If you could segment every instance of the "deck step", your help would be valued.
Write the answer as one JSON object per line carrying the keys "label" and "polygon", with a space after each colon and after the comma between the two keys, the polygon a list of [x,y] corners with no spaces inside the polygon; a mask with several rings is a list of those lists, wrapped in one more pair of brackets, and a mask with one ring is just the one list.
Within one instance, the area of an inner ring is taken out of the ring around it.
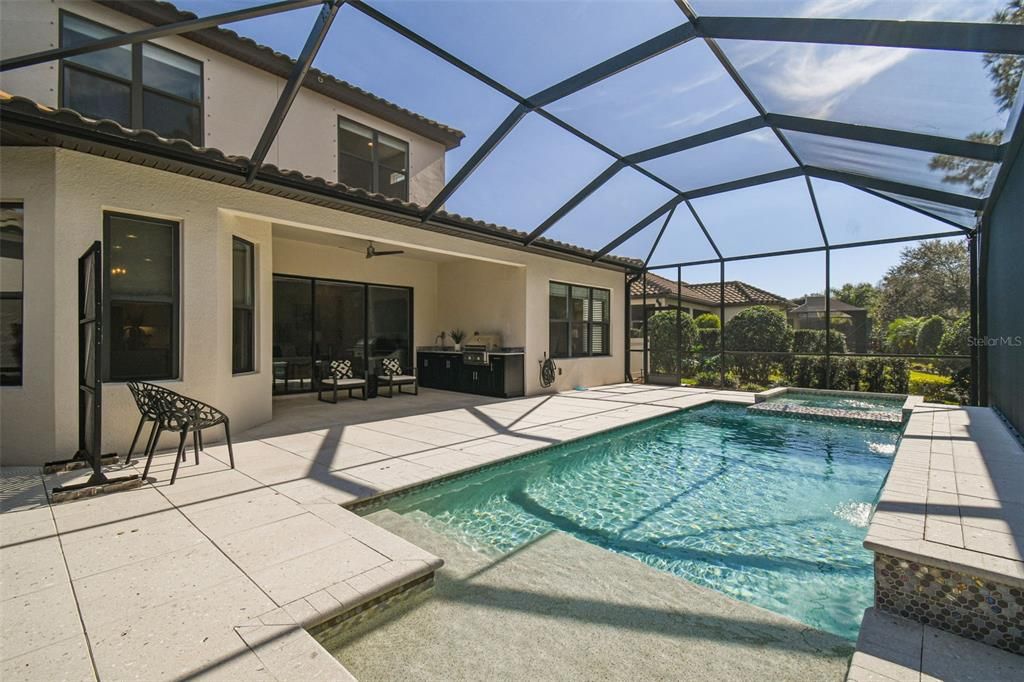
{"label": "deck step", "polygon": [[941,680],[948,682],[1011,680],[1024,679],[1024,657],[1020,656],[904,618],[885,613],[870,607],[864,614],[856,650],[852,658],[846,682],[865,682],[879,680]]}

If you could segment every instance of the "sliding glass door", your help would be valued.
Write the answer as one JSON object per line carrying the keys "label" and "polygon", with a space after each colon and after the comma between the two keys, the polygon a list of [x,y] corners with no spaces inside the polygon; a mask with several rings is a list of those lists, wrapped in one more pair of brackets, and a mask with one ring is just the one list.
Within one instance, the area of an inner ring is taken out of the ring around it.
{"label": "sliding glass door", "polygon": [[365,330],[365,285],[321,280],[315,280],[315,300],[314,353],[317,360],[329,364],[333,360],[348,360],[352,362],[353,373],[357,376],[363,376],[366,369],[362,355],[359,351]]}
{"label": "sliding glass door", "polygon": [[412,369],[412,289],[333,280],[274,275],[274,322],[273,361],[275,394],[315,391],[317,378],[332,360],[350,360],[356,377],[377,371],[383,358],[397,357],[405,369]]}
{"label": "sliding glass door", "polygon": [[285,393],[311,390],[313,378],[312,340],[313,336],[313,280],[275,276],[273,283],[273,354],[274,393]]}
{"label": "sliding glass door", "polygon": [[412,360],[411,345],[411,291],[405,288],[378,286],[368,286],[368,331],[371,342],[371,362],[377,367],[382,359],[388,357],[397,357],[401,362],[403,368],[410,368]]}

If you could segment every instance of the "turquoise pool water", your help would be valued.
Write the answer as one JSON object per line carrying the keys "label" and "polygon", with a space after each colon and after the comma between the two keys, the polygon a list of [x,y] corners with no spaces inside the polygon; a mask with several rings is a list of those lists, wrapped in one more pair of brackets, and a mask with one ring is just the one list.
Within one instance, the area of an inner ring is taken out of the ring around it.
{"label": "turquoise pool water", "polygon": [[811,421],[748,414],[743,406],[714,404],[565,445],[395,498],[386,505],[399,514],[417,509],[431,516],[431,527],[483,552],[503,554],[556,529],[702,585],[850,639],[855,639],[862,613],[872,602],[872,554],[862,547],[871,508],[890,465],[899,435],[898,429]]}
{"label": "turquoise pool water", "polygon": [[805,393],[797,391],[790,391],[777,398],[770,398],[767,402],[786,405],[828,408],[846,410],[864,414],[894,415],[898,416],[902,415],[903,398],[873,398],[867,397],[809,393]]}

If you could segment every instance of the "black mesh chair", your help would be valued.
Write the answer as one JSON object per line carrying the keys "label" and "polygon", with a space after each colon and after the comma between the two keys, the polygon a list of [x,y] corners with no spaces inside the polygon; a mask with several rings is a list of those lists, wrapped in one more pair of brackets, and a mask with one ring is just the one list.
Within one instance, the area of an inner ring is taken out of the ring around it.
{"label": "black mesh chair", "polygon": [[148,385],[157,390],[156,397],[158,417],[156,430],[152,446],[149,450],[143,474],[143,479],[147,478],[156,444],[161,434],[166,431],[180,434],[180,439],[170,484],[174,484],[180,463],[185,459],[185,448],[189,432],[193,435],[196,464],[199,464],[199,452],[202,448],[202,430],[223,424],[228,450],[231,469],[235,467],[232,445],[230,435],[229,418],[221,411],[210,405],[158,386]]}
{"label": "black mesh chair", "polygon": [[154,445],[154,438],[157,430],[160,413],[159,408],[158,392],[165,389],[154,385],[142,382],[129,381],[127,385],[140,413],[140,420],[125,460],[125,466],[129,463],[135,447],[146,423],[152,422],[150,433],[143,456],[147,456]]}

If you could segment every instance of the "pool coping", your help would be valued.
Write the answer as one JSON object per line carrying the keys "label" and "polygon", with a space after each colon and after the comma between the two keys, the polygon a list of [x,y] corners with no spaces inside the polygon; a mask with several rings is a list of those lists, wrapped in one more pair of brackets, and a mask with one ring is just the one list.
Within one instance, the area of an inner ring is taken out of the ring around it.
{"label": "pool coping", "polygon": [[[1024,516],[1017,513],[1024,508],[1024,495],[1020,492],[1024,478],[1024,450],[991,409],[956,407],[920,402],[914,406],[868,527],[864,547],[874,552],[953,571],[957,571],[1020,588],[1024,586]],[[994,540],[1006,540],[1008,548],[998,555]],[[1013,538],[1018,546],[1014,552]]]}

